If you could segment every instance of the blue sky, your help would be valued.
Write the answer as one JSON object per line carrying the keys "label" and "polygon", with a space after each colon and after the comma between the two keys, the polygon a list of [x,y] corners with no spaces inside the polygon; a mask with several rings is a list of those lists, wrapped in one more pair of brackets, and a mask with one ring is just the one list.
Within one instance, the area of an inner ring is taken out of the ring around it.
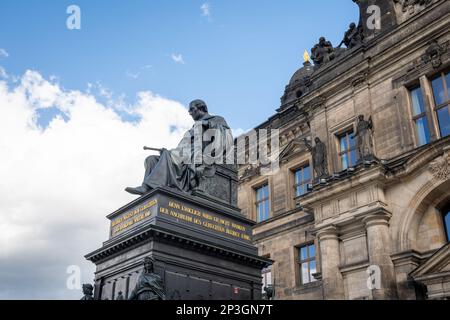
{"label": "blue sky", "polygon": [[[136,100],[136,92],[149,91],[186,104],[194,98],[203,98],[208,104],[212,113],[224,115],[233,128],[249,129],[266,120],[278,107],[285,86],[294,72],[301,66],[303,50],[311,48],[323,34],[337,46],[351,21],[358,21],[359,9],[352,1],[330,0],[315,1],[287,0],[280,1],[270,0],[201,0],[173,0],[155,1],[143,0],[123,1],[113,0],[31,1],[0,1],[0,47],[8,51],[9,58],[1,62],[9,74],[21,75],[28,69],[36,70],[46,78],[56,76],[61,87],[72,90],[87,90],[87,83],[99,83],[110,90],[116,99],[122,95],[130,105]],[[66,25],[66,7],[75,3],[81,8],[82,30],[67,30]],[[209,4],[210,16],[204,16],[200,6]],[[185,64],[174,62],[173,55],[182,55]]]}

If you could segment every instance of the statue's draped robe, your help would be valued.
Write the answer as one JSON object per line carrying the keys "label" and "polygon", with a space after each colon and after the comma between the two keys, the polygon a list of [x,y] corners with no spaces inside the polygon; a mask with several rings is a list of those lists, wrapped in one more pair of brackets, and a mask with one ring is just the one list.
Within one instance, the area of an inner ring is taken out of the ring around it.
{"label": "statue's draped robe", "polygon": [[317,176],[317,178],[321,178],[327,175],[327,170],[326,147],[324,143],[320,142],[313,148],[313,163]]}
{"label": "statue's draped robe", "polygon": [[160,276],[154,273],[147,274],[143,274],[139,277],[137,282],[136,287],[131,294],[129,300],[165,300],[165,291],[164,287],[163,282]]}
{"label": "statue's draped robe", "polygon": [[372,135],[371,130],[372,126],[370,121],[367,121],[363,120],[358,123],[357,129],[358,133],[357,135],[358,139],[357,141],[360,160],[364,160],[368,157],[372,155],[373,155]]}
{"label": "statue's draped robe", "polygon": [[[161,187],[171,187],[187,193],[191,189],[192,183],[199,167],[205,167],[205,161],[208,165],[215,160],[203,152],[211,142],[202,142],[201,138],[206,131],[210,129],[216,130],[213,141],[216,150],[230,151],[233,144],[233,138],[226,122],[223,117],[207,115],[195,122],[194,126],[184,136],[177,148],[170,150],[163,150],[159,157],[149,157],[146,161],[146,173],[143,184],[153,189]],[[223,154],[219,154],[216,159],[223,159]]]}

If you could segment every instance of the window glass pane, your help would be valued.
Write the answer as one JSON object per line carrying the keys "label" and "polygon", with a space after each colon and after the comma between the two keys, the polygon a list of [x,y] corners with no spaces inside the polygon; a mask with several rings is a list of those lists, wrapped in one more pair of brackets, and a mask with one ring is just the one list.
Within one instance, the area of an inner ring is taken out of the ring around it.
{"label": "window glass pane", "polygon": [[260,203],[258,205],[258,222],[262,222],[263,220],[263,205],[264,204]]}
{"label": "window glass pane", "polygon": [[342,168],[344,170],[348,169],[349,165],[348,162],[348,157],[347,153],[346,153],[341,156]]}
{"label": "window glass pane", "polygon": [[450,92],[450,72],[445,75],[445,76],[447,88],[447,91]]}
{"label": "window glass pane", "polygon": [[436,106],[443,104],[446,100],[444,88],[443,83],[443,78],[441,77],[439,77],[432,81],[432,84],[434,96]]}
{"label": "window glass pane", "polygon": [[437,111],[441,136],[443,138],[449,135],[450,135],[450,117],[448,109],[448,107],[443,107],[445,108],[440,109]]}
{"label": "window glass pane", "polygon": [[316,262],[315,260],[310,262],[310,276],[311,282],[317,281],[316,280],[313,276],[313,274],[315,274],[317,272],[316,267]]}
{"label": "window glass pane", "polygon": [[428,124],[427,117],[423,117],[417,120],[416,121],[416,127],[418,139],[419,146],[421,146],[429,143],[430,141],[429,129]]}
{"label": "window glass pane", "polygon": [[304,195],[305,193],[303,186],[304,185],[301,185],[297,187],[296,190],[296,197],[298,197]]}
{"label": "window glass pane", "polygon": [[448,212],[445,217],[444,219],[447,235],[447,241],[450,241],[450,212]]}
{"label": "window glass pane", "polygon": [[269,206],[269,202],[268,200],[264,202],[265,208],[265,219],[267,220],[269,217],[270,210]]}
{"label": "window glass pane", "polygon": [[306,168],[305,166],[303,170],[304,172],[304,178],[305,182],[310,180],[311,178],[310,166],[306,166]]}
{"label": "window glass pane", "polygon": [[347,140],[347,136],[346,135],[340,138],[340,151],[343,152],[347,150],[348,150]]}
{"label": "window glass pane", "polygon": [[300,260],[302,261],[307,259],[308,257],[307,247],[302,247],[300,251]]}
{"label": "window glass pane", "polygon": [[299,170],[295,172],[295,183],[296,185],[300,183],[301,181],[301,171]]}
{"label": "window glass pane", "polygon": [[314,245],[310,245],[309,248],[309,257],[311,258],[315,257],[315,247]]}
{"label": "window glass pane", "polygon": [[309,193],[308,192],[308,185],[306,182],[303,186],[303,194]]}
{"label": "window glass pane", "polygon": [[302,283],[305,284],[309,283],[309,276],[308,263],[303,263],[301,267],[302,277]]}
{"label": "window glass pane", "polygon": [[351,136],[353,135],[353,131],[352,131],[350,132],[349,132],[350,148],[351,149],[355,148],[356,146],[357,141],[356,138],[353,138],[352,140]]}
{"label": "window glass pane", "polygon": [[351,160],[351,164],[348,165],[355,166],[357,162],[357,156],[358,158],[356,150],[352,150],[350,153]]}
{"label": "window glass pane", "polygon": [[418,88],[413,90],[412,89],[411,93],[413,109],[413,116],[417,116],[425,112],[425,109],[423,97],[421,87]]}
{"label": "window glass pane", "polygon": [[267,185],[263,187],[263,196],[264,198],[268,198],[269,194],[269,190],[268,185]]}
{"label": "window glass pane", "polygon": [[256,199],[257,201],[261,200],[261,196],[262,192],[261,188],[260,188],[256,190]]}

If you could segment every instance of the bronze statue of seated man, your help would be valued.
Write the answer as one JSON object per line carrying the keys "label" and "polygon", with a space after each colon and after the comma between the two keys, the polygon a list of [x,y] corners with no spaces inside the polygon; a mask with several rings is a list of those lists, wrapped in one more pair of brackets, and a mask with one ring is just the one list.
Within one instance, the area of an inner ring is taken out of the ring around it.
{"label": "bronze statue of seated man", "polygon": [[[216,145],[216,149],[227,151],[233,144],[233,138],[229,127],[224,118],[210,115],[206,104],[201,100],[193,100],[189,106],[189,113],[195,122],[194,126],[186,133],[177,148],[171,150],[161,149],[159,156],[149,156],[145,161],[145,173],[143,182],[141,186],[134,188],[129,187],[125,189],[129,193],[137,195],[143,195],[154,189],[161,187],[170,187],[185,192],[189,192],[198,187],[202,178],[214,176],[214,170],[210,163],[204,163],[205,156],[203,154],[204,149],[208,145],[203,142],[203,132],[210,130],[215,130],[216,134],[214,136]],[[201,138],[200,156],[195,147],[194,139]]]}

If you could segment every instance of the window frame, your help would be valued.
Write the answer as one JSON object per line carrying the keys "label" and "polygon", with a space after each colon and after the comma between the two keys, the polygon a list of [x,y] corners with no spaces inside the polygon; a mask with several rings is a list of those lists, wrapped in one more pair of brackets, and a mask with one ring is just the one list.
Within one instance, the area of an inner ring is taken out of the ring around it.
{"label": "window frame", "polygon": [[[313,174],[311,165],[307,162],[303,164],[299,166],[298,166],[291,170],[293,175],[293,185],[294,199],[296,199],[305,195],[309,192],[308,190],[308,186],[313,180],[312,176]],[[306,191],[302,194],[298,195],[297,192],[299,186],[304,187],[306,186]],[[309,171],[309,180],[304,180],[305,176],[304,172],[307,167]],[[302,173],[302,178],[300,182],[297,181],[297,174],[300,170]]]}
{"label": "window frame", "polygon": [[[438,131],[439,139],[442,139],[448,136],[443,136],[441,126],[439,120],[439,116],[438,112],[446,107],[450,118],[450,91],[448,90],[448,86],[446,76],[450,74],[450,70],[439,71],[439,73],[428,79],[429,84],[431,91],[433,99],[432,100],[432,109],[435,115],[436,125]],[[442,79],[443,88],[446,100],[442,104],[438,105],[436,102],[436,96],[433,85],[433,81],[438,79]]]}
{"label": "window frame", "polygon": [[[309,242],[307,243],[306,243],[296,247],[297,254],[298,256],[296,260],[298,271],[299,269],[299,275],[298,277],[299,281],[298,283],[302,286],[309,285],[318,281],[319,280],[315,279],[311,273],[311,262],[315,262],[316,268],[315,266],[316,272],[317,273],[318,272],[317,249],[315,242]],[[303,271],[302,267],[305,262],[308,266],[308,275],[309,281],[305,283],[304,284],[303,277]],[[301,250],[306,247],[307,254],[307,258],[303,260],[302,259],[301,254]],[[313,246],[314,248],[314,253],[315,253],[314,257],[310,257],[310,252],[309,248]]]}
{"label": "window frame", "polygon": [[[353,127],[351,127],[341,132],[336,134],[337,142],[337,150],[339,163],[341,171],[354,167],[357,165],[358,159],[357,144],[355,143],[354,147],[351,147],[351,140],[355,140],[350,138],[354,133],[355,131]],[[347,149],[343,151],[341,149],[341,140],[345,137],[346,137],[348,149]],[[344,169],[343,161],[343,157],[346,153],[347,157],[348,167]],[[351,155],[354,150],[355,153],[356,163],[351,163],[352,159]]]}
{"label": "window frame", "polygon": [[[271,213],[270,188],[269,183],[270,182],[266,181],[254,187],[253,186],[254,194],[254,199],[255,221],[258,223],[262,223],[270,219]],[[263,203],[266,203],[264,202],[268,202],[268,207],[267,218],[263,220],[259,221],[259,217],[260,215],[258,210],[258,206]],[[264,188],[267,187],[267,197],[263,197],[262,199],[258,200],[258,191]]]}
{"label": "window frame", "polygon": [[[415,140],[415,145],[418,147],[428,144],[432,142],[432,136],[433,120],[430,116],[427,105],[426,100],[426,94],[425,89],[420,81],[419,83],[411,87],[407,88],[410,107],[411,114],[411,118],[413,123],[413,128]],[[427,124],[428,134],[428,140],[425,144],[421,144],[417,124],[418,120],[422,119],[425,118]],[[414,108],[413,91],[420,90],[421,94],[424,111],[420,114],[414,116]]]}

